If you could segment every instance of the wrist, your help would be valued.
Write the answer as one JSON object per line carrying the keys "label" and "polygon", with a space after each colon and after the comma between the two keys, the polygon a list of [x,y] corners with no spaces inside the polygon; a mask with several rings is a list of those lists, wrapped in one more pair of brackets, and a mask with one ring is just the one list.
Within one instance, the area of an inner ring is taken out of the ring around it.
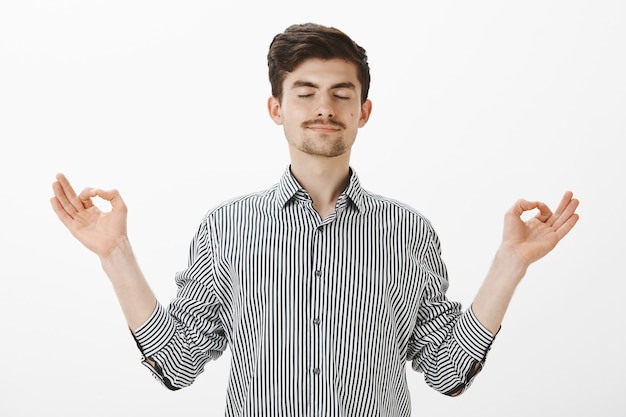
{"label": "wrist", "polygon": [[497,275],[501,277],[508,277],[517,284],[523,277],[526,274],[529,264],[516,250],[506,245],[501,245],[495,255],[492,266],[494,270],[498,271]]}
{"label": "wrist", "polygon": [[133,251],[129,241],[125,236],[105,255],[100,255],[101,266],[111,278],[116,275],[116,271],[126,270],[136,264]]}

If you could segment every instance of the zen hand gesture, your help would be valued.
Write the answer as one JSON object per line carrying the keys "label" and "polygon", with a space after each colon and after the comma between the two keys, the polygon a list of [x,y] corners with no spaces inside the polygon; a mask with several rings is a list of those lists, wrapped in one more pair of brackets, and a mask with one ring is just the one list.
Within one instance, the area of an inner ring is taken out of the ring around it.
{"label": "zen hand gesture", "polygon": [[[545,203],[534,201],[518,200],[514,206],[508,210],[505,216],[502,243],[502,247],[513,250],[526,267],[543,257],[553,249],[558,243],[575,225],[579,217],[575,212],[580,201],[573,198],[573,194],[568,191],[564,195],[554,214]],[[538,209],[537,215],[526,221],[522,221],[521,216],[523,212]]]}
{"label": "zen hand gesture", "polygon": [[[114,248],[127,238],[127,208],[120,195],[116,190],[106,191],[98,189],[85,188],[78,196],[63,174],[57,174],[57,180],[52,184],[54,195],[50,200],[54,210],[58,217],[69,230],[82,244],[102,258],[108,256]],[[102,212],[91,200],[95,197],[99,197],[111,203],[111,212]]]}

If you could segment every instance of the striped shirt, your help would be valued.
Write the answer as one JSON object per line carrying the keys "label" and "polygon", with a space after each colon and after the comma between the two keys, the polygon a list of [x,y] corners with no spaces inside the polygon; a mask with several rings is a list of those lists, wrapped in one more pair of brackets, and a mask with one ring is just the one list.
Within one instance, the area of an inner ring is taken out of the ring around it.
{"label": "striped shirt", "polygon": [[447,395],[466,389],[482,365],[494,337],[479,323],[470,308],[462,312],[461,305],[446,298],[448,283],[446,268],[442,260],[439,240],[428,220],[410,206],[364,191],[353,169],[348,186],[338,200],[335,212],[323,220],[313,207],[312,200],[287,169],[278,184],[265,191],[240,197],[222,204],[207,213],[191,243],[188,267],[176,274],[177,294],[168,307],[158,304],[150,318],[134,333],[145,363],[166,387],[176,390],[192,383],[208,361],[217,359],[228,346],[231,352],[231,371],[227,389],[226,416],[409,416],[411,412],[405,362],[410,361],[413,369],[423,373],[427,384]]}

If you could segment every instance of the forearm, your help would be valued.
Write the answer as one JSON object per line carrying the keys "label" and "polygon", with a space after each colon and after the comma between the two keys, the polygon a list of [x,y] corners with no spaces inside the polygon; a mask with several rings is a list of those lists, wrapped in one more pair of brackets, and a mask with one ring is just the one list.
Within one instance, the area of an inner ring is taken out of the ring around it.
{"label": "forearm", "polygon": [[[521,199],[506,213],[505,218],[502,244],[497,252],[490,270],[474,301],[472,308],[479,321],[489,330],[495,332],[499,329],[514,292],[517,286],[525,274],[529,265],[540,259],[552,250],[565,235],[574,227],[579,217],[575,212],[579,204],[578,200],[573,198],[572,193],[568,191],[564,195],[554,214],[545,203],[537,201],[528,201]],[[536,209],[538,213],[526,222],[521,221],[522,213]]]}
{"label": "forearm", "polygon": [[472,304],[473,313],[483,326],[495,335],[498,332],[515,290],[517,286],[525,274],[528,267],[514,252],[501,247],[497,252],[491,267]]}
{"label": "forearm", "polygon": [[130,244],[126,238],[108,255],[101,258],[102,267],[108,276],[112,284],[125,317],[130,330],[134,332],[138,328],[148,319],[153,312],[155,308],[157,300],[144,277],[135,258]]}

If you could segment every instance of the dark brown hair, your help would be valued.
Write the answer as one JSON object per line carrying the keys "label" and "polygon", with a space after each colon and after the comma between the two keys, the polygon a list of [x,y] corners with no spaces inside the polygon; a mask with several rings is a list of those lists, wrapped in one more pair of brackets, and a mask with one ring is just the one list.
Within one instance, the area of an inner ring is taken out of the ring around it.
{"label": "dark brown hair", "polygon": [[284,32],[276,35],[270,45],[268,55],[268,66],[272,95],[281,101],[283,91],[283,82],[289,72],[291,72],[304,61],[311,58],[317,58],[325,60],[339,58],[354,63],[357,68],[358,79],[361,84],[361,103],[365,102],[368,96],[370,81],[370,71],[366,51],[343,32],[335,28],[312,23],[290,25]]}

